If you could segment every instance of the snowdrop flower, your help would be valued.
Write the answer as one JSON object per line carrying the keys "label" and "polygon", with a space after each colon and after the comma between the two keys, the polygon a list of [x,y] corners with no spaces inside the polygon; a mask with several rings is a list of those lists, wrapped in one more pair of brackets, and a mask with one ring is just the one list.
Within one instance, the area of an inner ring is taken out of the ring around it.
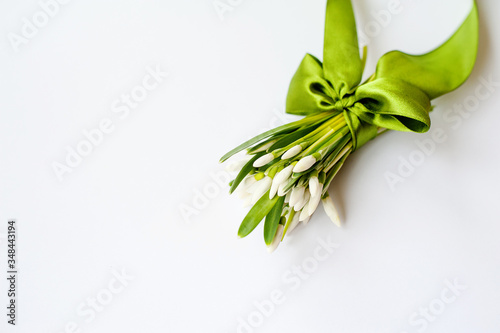
{"label": "snowdrop flower", "polygon": [[286,191],[285,190],[286,185],[288,184],[285,183],[281,183],[283,184],[279,185],[278,190],[278,196],[284,196],[288,194],[289,193],[291,193],[290,189]]}
{"label": "snowdrop flower", "polygon": [[285,227],[281,224],[279,224],[274,238],[272,242],[268,247],[269,254],[270,252],[271,254],[274,250],[275,251],[282,239],[284,228]]}
{"label": "snowdrop flower", "polygon": [[261,167],[269,163],[274,160],[274,155],[271,153],[265,154],[267,155],[262,156],[256,160],[255,161],[253,164],[254,167]]}
{"label": "snowdrop flower", "polygon": [[279,185],[275,185],[277,184],[273,181],[271,185],[270,191],[269,194],[269,199],[273,199],[276,195],[278,191]]}
{"label": "snowdrop flower", "polygon": [[[279,189],[280,185],[282,185],[283,183],[283,189],[286,184],[284,184],[289,177],[292,173],[293,165],[291,165],[278,172],[273,179],[269,197],[271,199],[275,196]],[[280,192],[279,196],[283,196],[282,192]]]}
{"label": "snowdrop flower", "polygon": [[303,222],[304,221],[310,217],[307,210],[305,209],[304,209],[300,212],[299,221]]}
{"label": "snowdrop flower", "polygon": [[290,190],[285,196],[285,201],[284,199],[285,204],[288,204],[290,199],[291,194]]}
{"label": "snowdrop flower", "polygon": [[321,183],[317,191],[317,193],[313,196],[311,193],[311,197],[308,204],[306,208],[307,208],[309,216],[310,216],[314,213],[317,208],[318,205],[321,200],[321,198],[323,186]]}
{"label": "snowdrop flower", "polygon": [[289,203],[290,206],[293,207],[303,199],[305,188],[304,186],[297,186],[292,189],[292,191]]}
{"label": "snowdrop flower", "polygon": [[239,192],[248,192],[248,191],[257,181],[253,175],[249,175],[251,176],[247,176],[242,182],[238,189]]}
{"label": "snowdrop flower", "polygon": [[308,183],[310,192],[312,197],[316,196],[317,192],[318,194],[320,184],[317,176],[314,176],[310,178]]}
{"label": "snowdrop flower", "polygon": [[335,207],[332,199],[331,199],[328,194],[326,197],[322,199],[323,206],[326,213],[329,217],[333,223],[339,227],[341,227],[340,217],[339,219],[338,213]]}
{"label": "snowdrop flower", "polygon": [[293,172],[298,173],[304,172],[310,168],[317,162],[315,157],[311,155],[309,155],[304,157],[300,160],[298,162],[295,166],[293,170]]}
{"label": "snowdrop flower", "polygon": [[273,183],[276,183],[278,186],[285,182],[291,175],[294,167],[294,165],[290,165],[288,166],[276,174],[273,180]]}
{"label": "snowdrop flower", "polygon": [[258,181],[255,185],[252,198],[252,203],[255,204],[270,188],[272,183],[272,179],[267,176],[262,179]]}
{"label": "snowdrop flower", "polygon": [[247,196],[242,200],[244,200],[242,206],[244,208],[246,208],[252,205],[253,205],[253,203],[252,198],[253,198],[252,194],[249,193],[248,196]]}
{"label": "snowdrop flower", "polygon": [[251,156],[246,156],[246,157],[237,161],[233,161],[228,164],[225,169],[229,172],[239,172],[244,165],[249,161],[250,157]]}
{"label": "snowdrop flower", "polygon": [[299,214],[295,214],[293,217],[291,223],[290,221],[290,226],[288,227],[287,234],[291,233],[296,227],[299,223]]}
{"label": "snowdrop flower", "polygon": [[302,147],[301,145],[297,145],[288,150],[282,155],[281,159],[284,160],[289,159],[297,155],[298,154],[302,151]]}
{"label": "snowdrop flower", "polygon": [[308,202],[310,198],[310,192],[306,189],[303,196],[298,203],[294,206],[294,210],[297,211],[301,210]]}

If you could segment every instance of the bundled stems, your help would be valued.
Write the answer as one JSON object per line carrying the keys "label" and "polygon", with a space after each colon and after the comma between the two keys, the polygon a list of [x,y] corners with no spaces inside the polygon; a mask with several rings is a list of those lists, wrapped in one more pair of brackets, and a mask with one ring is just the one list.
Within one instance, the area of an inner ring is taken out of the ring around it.
{"label": "bundled stems", "polygon": [[331,182],[353,150],[352,136],[342,111],[316,113],[297,121],[259,135],[236,148],[224,156],[221,161],[225,160],[243,149],[247,149],[247,157],[241,162],[237,162],[231,165],[231,170],[239,172],[231,184],[230,193],[236,190],[240,197],[253,206],[241,224],[238,233],[239,237],[246,237],[265,218],[264,238],[269,250],[274,251],[284,237],[300,223],[307,224],[321,201],[327,214],[335,224],[340,226],[340,220],[327,190]]}

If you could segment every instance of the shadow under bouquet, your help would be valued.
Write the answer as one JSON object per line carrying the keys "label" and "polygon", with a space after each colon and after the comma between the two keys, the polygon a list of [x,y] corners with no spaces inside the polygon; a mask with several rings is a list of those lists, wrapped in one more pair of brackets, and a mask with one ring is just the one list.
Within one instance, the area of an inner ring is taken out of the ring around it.
{"label": "shadow under bouquet", "polygon": [[379,59],[375,73],[361,84],[366,57],[366,46],[360,55],[353,8],[350,0],[327,0],[323,62],[309,54],[305,56],[291,81],[286,102],[286,113],[305,116],[299,120],[265,132],[243,143],[223,156],[221,162],[246,149],[246,158],[230,165],[230,170],[238,172],[236,178],[230,182],[230,194],[236,190],[252,207],[239,227],[238,236],[244,237],[254,230],[259,223],[264,220],[264,240],[270,251],[274,250],[288,233],[300,223],[306,224],[321,202],[327,214],[336,225],[341,224],[333,202],[328,193],[329,185],[350,154],[381,133],[388,130],[407,131],[422,133],[430,129],[431,100],[443,95],[459,87],[469,76],[475,63],[478,46],[478,15],[475,1],[469,15],[460,27],[446,42],[436,49],[423,55],[412,55],[397,51],[388,52]]}

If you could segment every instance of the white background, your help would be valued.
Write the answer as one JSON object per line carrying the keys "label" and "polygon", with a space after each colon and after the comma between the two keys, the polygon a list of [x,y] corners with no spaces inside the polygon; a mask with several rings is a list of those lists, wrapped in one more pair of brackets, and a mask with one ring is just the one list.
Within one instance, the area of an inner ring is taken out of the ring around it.
{"label": "white background", "polygon": [[[325,1],[233,1],[232,10],[218,15],[211,0],[183,1],[73,1],[63,5],[49,21],[15,50],[8,36],[21,35],[24,23],[42,10],[38,2],[25,0],[0,3],[0,116],[0,278],[1,332],[237,332],[240,319],[257,327],[240,328],[239,332],[500,332],[500,254],[499,153],[500,94],[497,87],[472,110],[459,114],[453,107],[474,99],[476,89],[487,92],[480,79],[500,82],[498,1],[478,0],[481,19],[481,48],[476,68],[467,83],[454,92],[433,102],[432,129],[427,134],[388,133],[367,144],[349,159],[330,189],[345,226],[336,229],[320,208],[308,226],[299,226],[272,255],[267,254],[260,226],[246,239],[237,239],[236,231],[247,210],[211,177],[225,178],[224,167],[217,163],[220,155],[262,130],[295,118],[282,115],[289,80],[306,52],[322,57]],[[354,0],[359,30],[368,34],[369,58],[365,75],[372,74],[378,57],[392,49],[421,54],[439,45],[457,28],[470,10],[471,0],[401,0],[400,11],[381,26],[374,13],[388,8],[388,0]],[[6,231],[8,219],[17,219],[19,272],[16,327],[7,324]],[[54,162],[65,163],[68,146],[74,148],[86,138],[81,132],[94,129],[106,118],[113,122],[114,130],[60,181],[53,169]],[[112,104],[141,84],[149,66],[170,73],[127,117],[113,111]],[[416,140],[430,139],[439,128],[447,137],[392,189],[386,180],[387,171],[397,174],[402,161],[420,155]],[[321,242],[333,241],[339,246],[319,263],[313,255]],[[108,290],[119,270],[130,276],[115,295]],[[446,283],[455,281],[466,287],[446,305],[441,295],[453,296]],[[254,302],[269,305],[270,294],[282,292],[281,302],[260,313]],[[99,312],[90,309],[89,300],[98,297],[106,301]],[[418,311],[431,307],[439,314],[425,321]],[[291,269],[305,264],[310,273],[299,278]],[[192,215],[181,214],[181,208],[190,207]]]}

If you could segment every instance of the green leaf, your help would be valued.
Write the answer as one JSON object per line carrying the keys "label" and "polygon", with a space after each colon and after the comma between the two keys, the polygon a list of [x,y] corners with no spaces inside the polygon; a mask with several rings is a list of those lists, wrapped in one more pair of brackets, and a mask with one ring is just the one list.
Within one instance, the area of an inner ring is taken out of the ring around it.
{"label": "green leaf", "polygon": [[337,156],[342,150],[348,144],[351,139],[351,135],[349,132],[343,139],[336,142],[332,149],[329,149],[327,154],[323,160],[323,166],[326,167],[332,162],[334,161]]}
{"label": "green leaf", "polygon": [[266,215],[264,227],[264,238],[266,245],[270,245],[275,237],[279,222],[280,222],[281,215],[283,208],[285,196],[280,197],[275,205],[267,215]]}
{"label": "green leaf", "polygon": [[242,238],[245,237],[252,232],[255,228],[262,220],[268,214],[278,201],[279,197],[275,196],[273,199],[269,199],[269,191],[267,191],[257,202],[250,210],[242,222],[239,228],[238,232],[238,236]]}
{"label": "green leaf", "polygon": [[264,155],[263,151],[262,153],[257,154],[244,165],[240,171],[237,176],[233,181],[231,185],[229,193],[233,193],[236,188],[238,187],[241,182],[253,169],[253,163],[260,157]]}
{"label": "green leaf", "polygon": [[296,212],[295,211],[291,206],[291,208],[290,213],[285,225],[284,230],[282,237],[282,241],[283,240],[285,236],[287,231],[290,226]]}
{"label": "green leaf", "polygon": [[306,128],[297,130],[293,132],[286,135],[275,143],[269,148],[269,151],[273,151],[273,150],[288,146],[290,144],[302,138],[317,128],[320,124],[316,124]]}
{"label": "green leaf", "polygon": [[323,191],[327,191],[328,188],[333,179],[339,171],[343,165],[345,161],[350,154],[350,152],[347,152],[328,172],[325,179]]}
{"label": "green leaf", "polygon": [[264,151],[268,151],[268,149],[262,149],[262,147],[263,147],[271,142],[280,140],[280,138],[284,135],[274,135],[267,139],[249,148],[248,147],[247,154],[252,154],[256,152],[259,152],[259,150]]}

